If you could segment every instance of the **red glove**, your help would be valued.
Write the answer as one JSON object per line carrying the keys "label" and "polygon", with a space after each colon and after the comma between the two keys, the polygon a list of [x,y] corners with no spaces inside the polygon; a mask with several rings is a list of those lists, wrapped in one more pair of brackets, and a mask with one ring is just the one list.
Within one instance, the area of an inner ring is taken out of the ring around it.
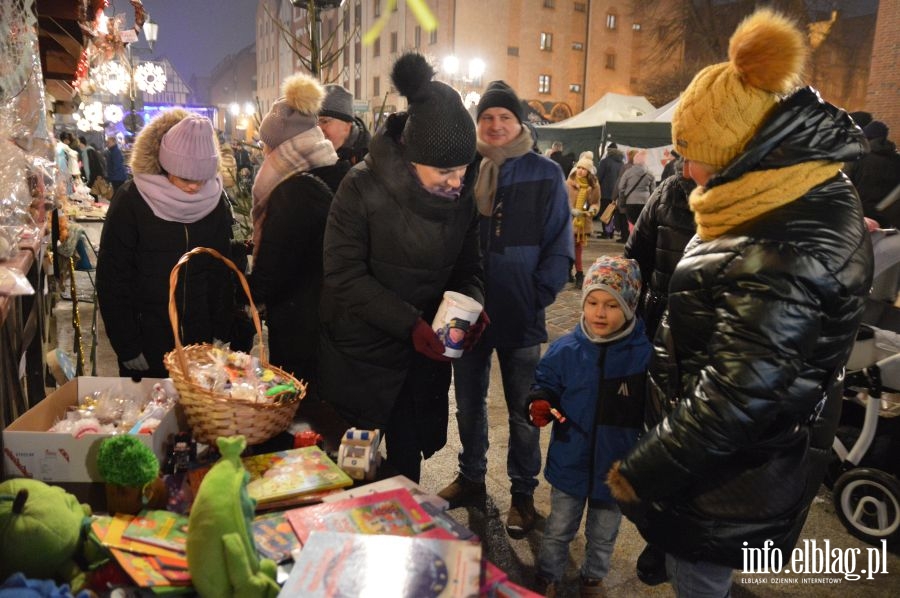
{"label": "red glove", "polygon": [[463,348],[464,352],[471,350],[478,342],[487,326],[492,322],[485,311],[483,309],[477,321],[472,325],[471,325],[466,333],[463,343]]}
{"label": "red glove", "polygon": [[543,427],[555,419],[551,411],[551,403],[545,400],[534,400],[529,405],[529,418],[532,424],[537,427]]}
{"label": "red glove", "polygon": [[449,357],[442,355],[445,349],[444,345],[432,328],[422,318],[418,318],[412,329],[411,336],[414,347],[416,351],[435,361],[450,361]]}

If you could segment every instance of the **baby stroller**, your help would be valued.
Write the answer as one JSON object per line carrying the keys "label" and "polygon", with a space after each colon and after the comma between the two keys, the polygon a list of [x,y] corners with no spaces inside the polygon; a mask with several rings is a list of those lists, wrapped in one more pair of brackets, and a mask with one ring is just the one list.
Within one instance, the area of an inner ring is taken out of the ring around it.
{"label": "baby stroller", "polygon": [[878,545],[884,539],[890,544],[900,541],[900,448],[900,333],[900,311],[892,305],[897,293],[900,270],[900,234],[892,229],[873,231],[873,245],[875,249],[875,279],[863,322],[847,365],[843,408],[839,427],[833,445],[834,458],[827,482],[833,483],[833,501],[839,520],[852,535],[866,542]]}

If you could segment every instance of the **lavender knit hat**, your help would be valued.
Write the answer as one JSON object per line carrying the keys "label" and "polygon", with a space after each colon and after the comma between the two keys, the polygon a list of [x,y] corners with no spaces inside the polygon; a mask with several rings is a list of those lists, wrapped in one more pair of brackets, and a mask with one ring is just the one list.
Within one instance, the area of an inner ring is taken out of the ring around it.
{"label": "lavender knit hat", "polygon": [[625,315],[627,320],[632,320],[640,298],[641,284],[641,278],[639,266],[635,260],[617,256],[600,256],[589,269],[584,279],[583,286],[582,305],[592,291],[597,290],[606,291],[618,301]]}
{"label": "lavender knit hat", "polygon": [[195,181],[204,181],[212,179],[218,174],[219,156],[216,140],[216,134],[210,120],[202,116],[190,114],[169,129],[162,137],[159,150],[159,163],[165,171],[180,178]]}

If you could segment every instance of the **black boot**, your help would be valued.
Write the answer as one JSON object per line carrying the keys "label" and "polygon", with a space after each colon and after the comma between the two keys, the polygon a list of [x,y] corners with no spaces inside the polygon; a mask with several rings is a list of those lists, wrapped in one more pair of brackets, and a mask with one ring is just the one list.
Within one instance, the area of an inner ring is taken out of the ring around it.
{"label": "black boot", "polygon": [[574,284],[577,289],[581,289],[583,284],[584,278],[584,273],[581,271],[577,271],[574,278]]}
{"label": "black boot", "polygon": [[647,545],[637,559],[636,568],[637,576],[644,584],[652,586],[659,585],[667,580],[665,553],[663,550],[651,544]]}

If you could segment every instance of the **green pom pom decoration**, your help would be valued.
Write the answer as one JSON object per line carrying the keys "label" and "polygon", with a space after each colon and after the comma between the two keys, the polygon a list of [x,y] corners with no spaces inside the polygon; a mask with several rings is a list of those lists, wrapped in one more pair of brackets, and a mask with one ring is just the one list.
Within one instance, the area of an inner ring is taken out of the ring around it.
{"label": "green pom pom decoration", "polygon": [[110,437],[102,441],[99,448],[97,458],[97,464],[100,475],[106,483],[115,484],[122,486],[143,487],[158,477],[160,466],[158,459],[151,449],[141,442],[135,435],[123,434]]}

